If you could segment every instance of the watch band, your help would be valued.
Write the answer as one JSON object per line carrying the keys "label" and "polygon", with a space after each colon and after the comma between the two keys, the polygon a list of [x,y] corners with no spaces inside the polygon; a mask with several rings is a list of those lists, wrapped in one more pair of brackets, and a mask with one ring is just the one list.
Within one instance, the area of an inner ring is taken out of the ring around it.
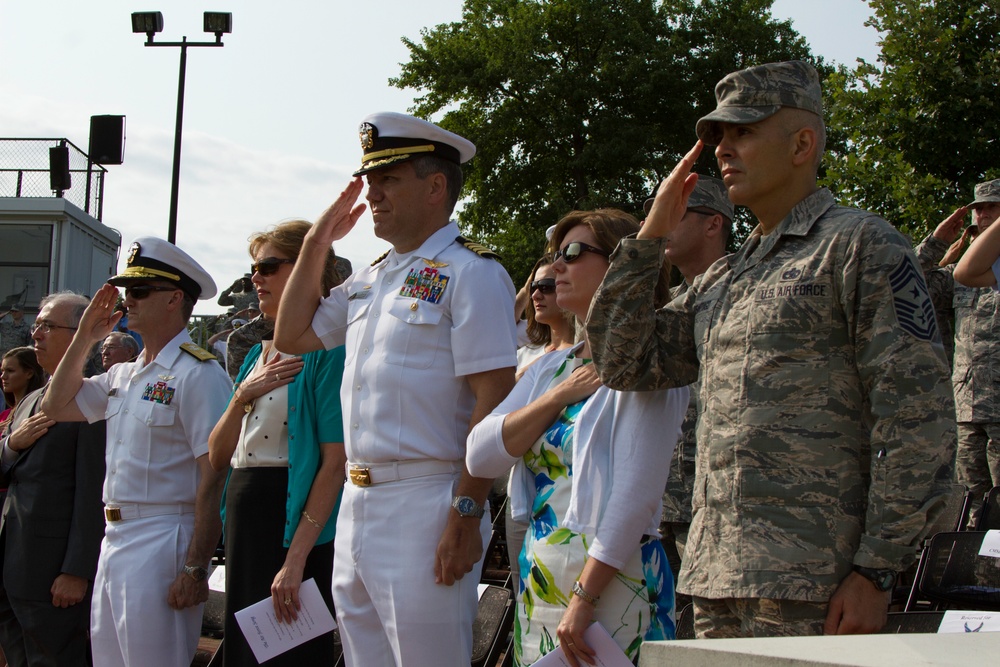
{"label": "watch band", "polygon": [[462,517],[477,518],[481,518],[485,512],[485,508],[469,496],[455,496],[452,502],[452,506]]}
{"label": "watch band", "polygon": [[184,574],[192,578],[194,581],[199,582],[203,581],[207,577],[208,573],[206,568],[198,566],[185,565],[183,569]]}
{"label": "watch band", "polygon": [[870,581],[879,590],[883,592],[891,591],[896,583],[897,573],[892,570],[870,568],[854,565],[853,570]]}

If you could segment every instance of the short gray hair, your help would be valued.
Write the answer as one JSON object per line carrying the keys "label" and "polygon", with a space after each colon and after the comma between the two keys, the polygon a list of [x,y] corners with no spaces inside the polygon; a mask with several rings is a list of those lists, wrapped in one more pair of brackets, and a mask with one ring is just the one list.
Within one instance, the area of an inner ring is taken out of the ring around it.
{"label": "short gray hair", "polygon": [[90,300],[86,297],[68,290],[50,294],[42,298],[39,305],[40,310],[48,305],[59,306],[66,305],[69,309],[70,324],[74,327],[78,325],[86,308],[90,304]]}
{"label": "short gray hair", "polygon": [[138,344],[132,336],[126,333],[118,331],[113,331],[105,339],[105,343],[109,340],[118,342],[122,347],[126,349],[130,357],[134,357],[138,356],[139,352]]}

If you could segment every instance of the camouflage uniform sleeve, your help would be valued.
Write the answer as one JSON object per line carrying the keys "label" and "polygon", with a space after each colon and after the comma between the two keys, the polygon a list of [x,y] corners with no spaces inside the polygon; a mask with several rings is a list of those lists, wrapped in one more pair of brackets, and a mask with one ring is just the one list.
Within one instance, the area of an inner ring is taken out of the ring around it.
{"label": "camouflage uniform sleeve", "polygon": [[950,244],[936,238],[932,235],[928,235],[914,250],[922,271],[926,274],[934,270],[939,268],[939,263],[943,258],[948,249]]}
{"label": "camouflage uniform sleeve", "polygon": [[657,311],[654,305],[654,292],[664,252],[663,240],[622,239],[611,259],[611,264],[603,282],[594,297],[587,323],[587,332],[595,365],[604,384],[615,390],[651,390],[685,386],[698,378],[698,363],[694,340],[693,305],[698,289],[692,289]]}
{"label": "camouflage uniform sleeve", "polygon": [[852,331],[856,362],[871,419],[870,462],[870,480],[864,533],[854,559],[855,565],[901,570],[913,562],[917,546],[943,507],[943,493],[950,479],[955,448],[954,407],[947,366],[936,327],[921,328],[915,324],[928,321],[929,297],[915,258],[904,239],[887,224],[874,216],[858,225],[854,240],[847,246],[840,297]]}

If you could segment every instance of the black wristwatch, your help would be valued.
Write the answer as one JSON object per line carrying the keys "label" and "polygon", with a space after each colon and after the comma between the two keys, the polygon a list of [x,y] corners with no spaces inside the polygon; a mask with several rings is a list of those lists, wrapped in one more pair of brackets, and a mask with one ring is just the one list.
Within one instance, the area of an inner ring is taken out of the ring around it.
{"label": "black wristwatch", "polygon": [[853,570],[871,581],[876,588],[880,591],[885,592],[891,591],[895,584],[897,577],[897,572],[889,570],[869,568],[855,565]]}
{"label": "black wristwatch", "polygon": [[481,518],[485,512],[485,508],[476,502],[473,498],[466,496],[457,496],[453,498],[452,506],[458,513],[461,517]]}

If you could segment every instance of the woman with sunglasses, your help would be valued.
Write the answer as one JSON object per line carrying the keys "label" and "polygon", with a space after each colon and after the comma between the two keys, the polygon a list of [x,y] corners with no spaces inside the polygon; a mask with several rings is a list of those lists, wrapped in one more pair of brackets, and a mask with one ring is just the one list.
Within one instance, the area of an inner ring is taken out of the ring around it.
{"label": "woman with sunglasses", "polygon": [[[508,397],[469,434],[467,464],[472,475],[495,478],[512,465],[511,502],[515,518],[531,520],[521,559],[521,584],[515,623],[515,664],[528,665],[560,644],[572,666],[593,662],[593,652],[582,635],[593,620],[600,621],[631,660],[635,659],[641,641],[674,638],[673,578],[658,535],[662,496],[673,450],[688,403],[687,388],[645,392],[617,392],[602,386],[591,361],[587,338],[570,350],[550,353],[531,366]],[[609,265],[608,258],[620,239],[639,230],[638,221],[622,211],[571,212],[559,222],[553,235],[556,303],[583,321]],[[659,304],[668,300],[669,265],[665,262],[656,291]]]}
{"label": "woman with sunglasses", "polygon": [[529,305],[527,309],[527,327],[526,332],[530,343],[518,349],[517,362],[517,380],[521,377],[528,366],[546,353],[567,348],[573,345],[575,338],[575,319],[572,314],[558,307],[555,297],[555,275],[551,265],[552,257],[546,254],[536,262],[531,273],[529,283]]}
{"label": "woman with sunglasses", "polygon": [[[302,582],[313,577],[332,613],[331,587],[335,523],[346,463],[339,391],[344,365],[344,347],[307,353],[300,357],[283,354],[267,338],[248,352],[238,375],[232,399],[209,439],[209,458],[215,469],[231,468],[223,501],[224,536],[227,556],[226,573],[225,665],[254,665],[258,664],[235,620],[234,613],[270,595],[279,622],[293,622],[301,609],[298,591]],[[311,223],[289,220],[250,238],[251,274],[264,317],[273,322],[287,282]],[[324,664],[333,658],[334,644],[332,631],[269,660],[268,665]],[[335,254],[329,249],[322,281],[324,292],[336,285]]]}

